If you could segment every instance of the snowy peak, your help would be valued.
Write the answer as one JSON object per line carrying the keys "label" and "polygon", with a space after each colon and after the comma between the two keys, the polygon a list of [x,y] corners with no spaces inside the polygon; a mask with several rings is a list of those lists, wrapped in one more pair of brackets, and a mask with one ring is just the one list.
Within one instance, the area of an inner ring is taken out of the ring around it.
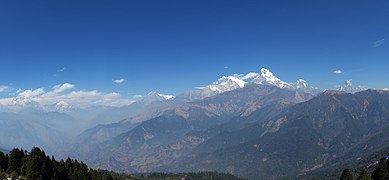
{"label": "snowy peak", "polygon": [[228,76],[223,76],[216,81],[212,83],[209,85],[202,87],[198,87],[197,90],[189,91],[181,95],[181,98],[186,99],[186,101],[190,101],[207,98],[218,94],[221,93],[234,90],[239,88],[243,88],[248,83],[243,79],[243,75],[239,75],[235,74],[236,75]]}
{"label": "snowy peak", "polygon": [[343,91],[350,93],[353,93],[361,91],[366,90],[366,88],[361,86],[354,86],[352,80],[350,79],[351,80],[346,80],[343,86],[341,86],[336,90]]}
{"label": "snowy peak", "polygon": [[272,85],[276,86],[280,88],[291,88],[292,86],[292,85],[281,80],[273,74],[270,70],[263,68],[260,70],[260,74],[259,74],[253,79],[252,83],[257,84]]}
{"label": "snowy peak", "polygon": [[162,97],[166,100],[171,100],[175,99],[175,96],[173,95],[167,95],[158,93],[158,96]]}
{"label": "snowy peak", "polygon": [[298,79],[296,83],[288,83],[280,79],[273,74],[270,70],[265,68],[261,68],[260,72],[256,73],[257,72],[250,72],[246,75],[242,74],[237,74],[230,76],[223,76],[219,79],[211,84],[207,86],[200,88],[204,97],[208,97],[218,93],[234,90],[240,88],[242,88],[248,84],[256,84],[276,86],[280,88],[287,89],[292,89],[301,90],[305,92],[313,93],[314,94],[320,91],[316,88],[309,86],[307,82],[302,79]]}
{"label": "snowy peak", "polygon": [[174,100],[176,97],[172,95],[167,95],[155,92],[151,92],[147,94],[148,95],[137,97],[140,98],[136,101],[138,102],[147,105],[152,103],[155,102],[167,101]]}
{"label": "snowy peak", "polygon": [[171,100],[175,98],[175,96],[171,95],[167,95],[155,92],[151,92],[149,93],[145,96],[144,97],[144,98],[155,99],[156,101],[161,100]]}
{"label": "snowy peak", "polygon": [[306,81],[302,79],[298,79],[296,83],[296,87],[297,89],[308,88],[309,87]]}
{"label": "snowy peak", "polygon": [[203,88],[204,89],[208,89],[214,92],[224,92],[233,90],[238,88],[242,88],[245,86],[246,82],[239,77],[238,75],[233,75],[235,76],[224,76],[219,79],[215,82]]}
{"label": "snowy peak", "polygon": [[345,83],[345,87],[349,87],[347,88],[353,87],[352,80],[346,80]]}

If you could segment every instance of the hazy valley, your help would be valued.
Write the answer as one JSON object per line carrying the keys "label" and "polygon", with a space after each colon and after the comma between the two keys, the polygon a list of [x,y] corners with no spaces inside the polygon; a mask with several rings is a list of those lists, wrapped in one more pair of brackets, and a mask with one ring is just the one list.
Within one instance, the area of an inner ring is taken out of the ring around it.
{"label": "hazy valley", "polygon": [[[342,89],[323,91],[308,85],[306,81],[300,79],[295,83],[287,83],[276,77],[267,69],[261,69],[260,73],[250,73],[246,75],[225,76],[211,84],[200,89],[187,92],[177,96],[170,96],[152,92],[129,105],[117,107],[102,106],[85,109],[68,108],[52,111],[37,103],[32,102],[23,106],[17,111],[10,112],[4,111],[1,116],[2,130],[1,148],[8,149],[19,147],[27,149],[37,146],[45,148],[48,153],[60,158],[72,157],[85,162],[91,167],[129,173],[215,171],[228,173],[252,179],[272,178],[312,177],[326,175],[337,175],[346,162],[361,159],[385,149],[389,148],[385,142],[389,140],[386,132],[389,116],[389,92],[382,90],[359,90],[346,83]],[[350,93],[344,91],[346,88]]]}

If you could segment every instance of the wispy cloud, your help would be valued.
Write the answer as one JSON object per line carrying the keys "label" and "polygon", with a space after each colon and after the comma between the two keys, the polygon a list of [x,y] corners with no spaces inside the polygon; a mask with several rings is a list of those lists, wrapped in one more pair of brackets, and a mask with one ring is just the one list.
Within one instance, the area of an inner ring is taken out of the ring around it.
{"label": "wispy cloud", "polygon": [[122,78],[123,79],[119,79],[112,81],[115,83],[120,84],[124,82],[126,80]]}
{"label": "wispy cloud", "polygon": [[5,92],[9,90],[10,88],[8,86],[0,85],[0,93],[3,92]]}
{"label": "wispy cloud", "polygon": [[64,67],[62,68],[57,70],[57,72],[62,72],[66,70],[66,68]]}
{"label": "wispy cloud", "polygon": [[385,42],[385,38],[383,39],[381,39],[374,42],[373,45],[374,48],[382,46]]}
{"label": "wispy cloud", "polygon": [[228,66],[224,66],[224,69],[228,69],[229,67]]}
{"label": "wispy cloud", "polygon": [[343,71],[339,69],[332,72],[335,74],[343,74]]}

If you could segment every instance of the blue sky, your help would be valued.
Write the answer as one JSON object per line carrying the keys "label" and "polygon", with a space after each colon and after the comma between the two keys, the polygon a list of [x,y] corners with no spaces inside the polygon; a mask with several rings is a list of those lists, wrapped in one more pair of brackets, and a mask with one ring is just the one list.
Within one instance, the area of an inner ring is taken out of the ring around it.
{"label": "blue sky", "polygon": [[[14,90],[21,89],[51,88],[55,85],[66,83],[75,84],[77,89],[96,90],[103,92],[117,92],[123,95],[145,94],[151,90],[169,94],[176,94],[195,87],[206,85],[223,75],[256,71],[263,67],[269,68],[275,75],[286,81],[294,81],[300,78],[306,79],[309,83],[323,89],[331,89],[349,79],[353,79],[354,83],[373,88],[389,87],[389,22],[389,1],[384,0],[370,1],[276,1],[230,1],[226,0],[166,1],[80,1],[76,0],[58,1],[43,1],[18,0],[16,1],[0,1],[0,86],[7,86]],[[112,82],[118,79],[124,79],[123,83],[119,84]],[[332,73],[339,69],[344,73],[336,74]]]}

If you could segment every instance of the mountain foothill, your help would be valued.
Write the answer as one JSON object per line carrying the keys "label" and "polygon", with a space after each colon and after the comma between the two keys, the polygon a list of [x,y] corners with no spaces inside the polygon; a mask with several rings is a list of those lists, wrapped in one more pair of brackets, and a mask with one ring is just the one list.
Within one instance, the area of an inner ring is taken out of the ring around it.
{"label": "mountain foothill", "polygon": [[[141,173],[164,172],[168,173],[217,171],[251,179],[300,179],[316,177],[338,177],[345,168],[357,169],[389,153],[389,91],[375,89],[363,89],[359,86],[354,88],[350,82],[336,90],[321,90],[308,84],[305,80],[299,79],[294,82],[284,82],[267,69],[263,68],[258,72],[223,77],[208,85],[173,96],[153,92],[140,98],[132,104],[119,107],[97,107],[91,109],[69,109],[62,111],[45,111],[35,106],[27,106],[17,112],[1,112],[0,125],[0,151],[4,151],[17,147],[28,149],[35,146],[41,147],[57,157],[67,157],[76,158],[96,169],[104,169],[109,171],[95,171],[105,176],[110,171],[129,173]],[[42,153],[35,149],[35,153]]]}

